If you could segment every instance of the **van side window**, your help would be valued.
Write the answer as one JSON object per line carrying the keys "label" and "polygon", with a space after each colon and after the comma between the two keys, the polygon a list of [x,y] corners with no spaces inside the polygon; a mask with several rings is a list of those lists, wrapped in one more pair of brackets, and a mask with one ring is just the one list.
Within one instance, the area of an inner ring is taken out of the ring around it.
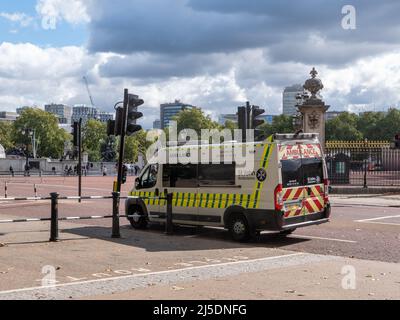
{"label": "van side window", "polygon": [[153,188],[157,183],[158,165],[150,165],[144,172],[141,176],[140,179],[140,189],[142,189]]}
{"label": "van side window", "polygon": [[221,186],[230,186],[235,185],[235,164],[199,164],[199,186],[210,186],[214,185]]}
{"label": "van side window", "polygon": [[163,167],[163,187],[178,188],[197,188],[198,183],[197,178],[197,164],[189,164],[185,165],[181,164],[164,164]]}

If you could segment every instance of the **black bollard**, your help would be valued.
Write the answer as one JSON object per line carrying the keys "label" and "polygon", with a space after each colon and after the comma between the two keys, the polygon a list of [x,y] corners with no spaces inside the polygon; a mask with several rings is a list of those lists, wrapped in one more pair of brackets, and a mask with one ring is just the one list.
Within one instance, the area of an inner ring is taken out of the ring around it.
{"label": "black bollard", "polygon": [[173,193],[168,193],[166,196],[167,200],[167,204],[166,221],[166,232],[164,232],[168,235],[172,235],[173,233],[173,224],[172,207],[173,197]]}
{"label": "black bollard", "polygon": [[59,194],[57,193],[52,193],[50,194],[51,198],[51,223],[50,238],[49,242],[57,242],[58,240],[59,235],[58,226],[58,200]]}
{"label": "black bollard", "polygon": [[118,192],[114,192],[112,193],[113,199],[113,209],[112,228],[112,238],[121,238],[120,231],[119,211],[120,201],[120,193]]}

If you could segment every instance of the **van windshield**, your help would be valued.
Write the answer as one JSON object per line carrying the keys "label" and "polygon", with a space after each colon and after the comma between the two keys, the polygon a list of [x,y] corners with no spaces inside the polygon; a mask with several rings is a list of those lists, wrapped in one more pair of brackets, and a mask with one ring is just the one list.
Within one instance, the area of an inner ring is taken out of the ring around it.
{"label": "van windshield", "polygon": [[290,160],[282,160],[282,183],[284,188],[288,188],[306,185],[311,185],[318,184],[322,183],[323,179],[323,165],[321,159],[294,159]]}

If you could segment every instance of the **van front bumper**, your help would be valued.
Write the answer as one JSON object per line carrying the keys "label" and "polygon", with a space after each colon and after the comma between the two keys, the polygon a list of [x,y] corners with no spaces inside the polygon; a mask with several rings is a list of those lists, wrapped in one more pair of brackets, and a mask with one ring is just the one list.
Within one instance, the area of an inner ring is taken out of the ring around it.
{"label": "van front bumper", "polygon": [[304,215],[287,219],[283,218],[283,212],[274,210],[248,210],[247,215],[247,219],[252,229],[258,230],[281,231],[314,225],[317,225],[329,222],[331,210],[329,203],[322,212],[312,214]]}

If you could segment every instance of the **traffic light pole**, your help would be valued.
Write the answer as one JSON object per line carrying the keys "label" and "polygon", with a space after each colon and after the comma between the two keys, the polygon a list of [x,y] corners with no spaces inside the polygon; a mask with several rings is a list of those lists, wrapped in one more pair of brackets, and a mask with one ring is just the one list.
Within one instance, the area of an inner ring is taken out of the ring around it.
{"label": "traffic light pole", "polygon": [[78,132],[78,165],[77,169],[78,173],[78,189],[79,203],[81,203],[82,189],[82,117],[79,121]]}
{"label": "traffic light pole", "polygon": [[117,186],[115,192],[121,192],[122,179],[123,175],[123,164],[125,145],[126,128],[127,124],[127,116],[128,110],[129,96],[128,89],[125,89],[124,92],[123,112],[122,117],[122,127],[120,139],[119,155],[118,162],[118,171]]}

